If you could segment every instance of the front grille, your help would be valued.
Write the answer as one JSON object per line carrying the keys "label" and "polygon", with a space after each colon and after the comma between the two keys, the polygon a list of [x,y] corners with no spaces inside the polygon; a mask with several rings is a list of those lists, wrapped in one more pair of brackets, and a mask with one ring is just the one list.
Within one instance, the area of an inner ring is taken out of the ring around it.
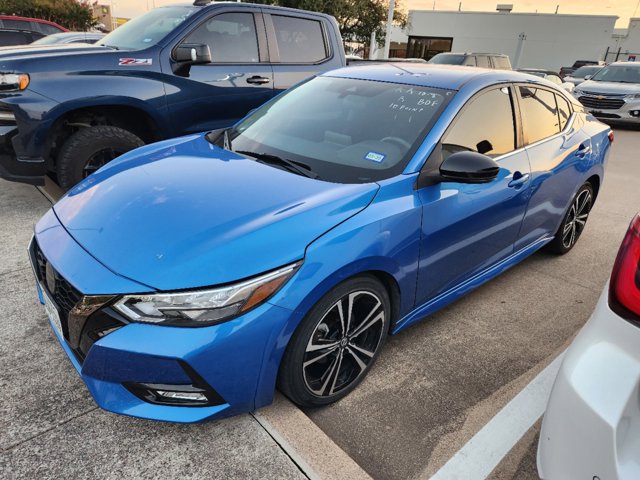
{"label": "front grille", "polygon": [[[104,313],[101,309],[110,303],[113,297],[109,296],[84,296],[76,289],[50,265],[34,238],[30,253],[35,272],[38,280],[57,306],[64,337],[80,363],[82,363],[93,343],[109,333],[125,325],[125,323]],[[50,284],[51,280],[55,280],[53,289]],[[47,267],[49,271],[49,278],[47,281]]]}
{"label": "front grille", "polygon": [[73,308],[82,298],[82,294],[67,281],[54,269],[52,269],[55,281],[54,292],[51,291],[46,279],[46,273],[47,261],[37,243],[34,240],[34,251],[36,263],[36,267],[38,279],[43,287],[46,288],[51,297],[59,308],[61,316],[61,321],[66,338],[68,339],[68,323],[69,313]]}
{"label": "front grille", "polygon": [[578,100],[582,103],[585,107],[594,109],[615,110],[620,109],[625,103],[622,98],[617,98],[607,97],[601,98],[586,96],[580,96]]}

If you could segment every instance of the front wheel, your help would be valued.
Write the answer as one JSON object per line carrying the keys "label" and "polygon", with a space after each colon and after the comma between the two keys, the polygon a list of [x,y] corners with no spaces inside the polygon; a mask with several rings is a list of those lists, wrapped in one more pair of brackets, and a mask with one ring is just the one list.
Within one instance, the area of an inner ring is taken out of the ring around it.
{"label": "front wheel", "polygon": [[103,125],[105,126],[95,126],[82,129],[71,135],[63,145],[57,157],[57,176],[59,185],[65,190],[67,190],[115,158],[131,150],[145,145],[141,139],[127,130],[117,127]]}
{"label": "front wheel", "polygon": [[574,198],[570,207],[565,216],[563,221],[554,238],[548,245],[548,249],[552,252],[558,254],[563,254],[568,252],[576,244],[586,225],[593,202],[593,189],[590,183],[585,183],[579,190]]}
{"label": "front wheel", "polygon": [[291,338],[281,365],[278,380],[279,389],[298,405],[308,407],[325,405],[343,398],[359,384],[373,365],[386,339],[390,322],[390,300],[386,289],[374,276],[361,276],[346,281],[328,292],[310,311]]}

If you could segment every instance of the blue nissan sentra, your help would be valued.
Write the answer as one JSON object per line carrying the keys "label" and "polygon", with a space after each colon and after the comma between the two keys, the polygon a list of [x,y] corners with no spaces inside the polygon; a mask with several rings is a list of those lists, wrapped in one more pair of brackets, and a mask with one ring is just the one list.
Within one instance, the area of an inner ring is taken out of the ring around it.
{"label": "blue nissan sentra", "polygon": [[397,333],[453,301],[544,247],[561,255],[570,251],[582,234],[601,185],[613,135],[610,128],[586,113],[574,99],[547,81],[517,72],[418,64],[386,64],[340,69],[308,80],[267,103],[230,128],[152,144],[127,153],[76,185],[38,223],[29,249],[40,298],[61,345],[98,404],[111,412],[158,420],[192,422],[246,412],[271,403],[276,386],[298,405],[317,406],[331,403],[350,393],[370,370],[389,334]]}

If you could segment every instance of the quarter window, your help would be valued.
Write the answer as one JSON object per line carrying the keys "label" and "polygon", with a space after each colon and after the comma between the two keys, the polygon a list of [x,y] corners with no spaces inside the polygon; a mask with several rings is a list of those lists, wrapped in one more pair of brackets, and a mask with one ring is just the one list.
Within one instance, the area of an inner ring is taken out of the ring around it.
{"label": "quarter window", "polygon": [[551,136],[560,132],[560,122],[555,98],[555,94],[547,90],[535,88],[520,86],[521,106],[522,118],[526,141],[530,144]]}
{"label": "quarter window", "polygon": [[321,24],[319,21],[278,15],[271,15],[276,33],[277,43],[281,63],[316,63],[327,58],[328,54]]}
{"label": "quarter window", "polygon": [[211,51],[212,63],[259,63],[259,54],[254,17],[252,13],[225,13],[216,16],[201,25],[185,39],[185,43],[195,43],[208,45]]}
{"label": "quarter window", "polygon": [[560,130],[564,130],[565,127],[571,114],[571,110],[569,104],[566,99],[557,94],[556,97],[558,107],[558,111],[560,123]]}
{"label": "quarter window", "polygon": [[474,151],[493,157],[499,156],[514,150],[516,145],[511,89],[505,87],[484,92],[471,100],[455,120],[453,125],[445,135],[442,142],[442,149],[444,158],[456,152],[463,151]]}
{"label": "quarter window", "polygon": [[489,62],[489,56],[479,55],[476,57],[477,65],[478,67],[487,68],[491,68],[491,66]]}

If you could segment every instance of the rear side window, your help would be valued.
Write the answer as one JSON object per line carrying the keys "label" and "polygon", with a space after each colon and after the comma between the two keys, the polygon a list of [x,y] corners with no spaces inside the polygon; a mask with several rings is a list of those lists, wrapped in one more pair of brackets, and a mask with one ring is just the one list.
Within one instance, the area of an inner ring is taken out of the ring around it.
{"label": "rear side window", "polygon": [[252,13],[233,13],[220,14],[215,16],[201,25],[185,39],[186,43],[206,44],[210,47],[213,63],[254,63],[259,62],[259,54],[254,17]]}
{"label": "rear side window", "polygon": [[520,86],[521,106],[522,119],[525,134],[525,138],[529,144],[536,142],[560,132],[561,131],[557,107],[554,93],[543,89]]}
{"label": "rear side window", "polygon": [[556,95],[556,99],[558,108],[558,112],[560,123],[560,130],[564,130],[565,127],[571,114],[571,110],[568,101],[559,95]]}
{"label": "rear side window", "polygon": [[39,30],[45,34],[46,35],[60,33],[62,30],[54,26],[49,24],[39,23]]}
{"label": "rear side window", "polygon": [[505,154],[515,149],[516,141],[514,124],[513,105],[510,88],[505,87],[491,90],[480,94],[472,99],[454,121],[453,125],[445,135],[442,141],[443,158],[460,151],[473,151],[495,157]]}
{"label": "rear side window", "polygon": [[32,30],[32,28],[29,21],[19,20],[7,19],[5,19],[1,22],[3,23],[3,27],[9,29],[21,29]]}
{"label": "rear side window", "polygon": [[506,69],[510,71],[511,67],[508,57],[497,56],[496,57],[492,57],[493,64],[496,69]]}
{"label": "rear side window", "polygon": [[275,30],[280,59],[280,63],[316,63],[327,58],[328,54],[322,26],[319,21],[278,15],[271,15]]}
{"label": "rear side window", "polygon": [[476,56],[477,65],[478,67],[487,68],[491,68],[491,66],[489,62],[489,57],[484,55],[480,55]]}

